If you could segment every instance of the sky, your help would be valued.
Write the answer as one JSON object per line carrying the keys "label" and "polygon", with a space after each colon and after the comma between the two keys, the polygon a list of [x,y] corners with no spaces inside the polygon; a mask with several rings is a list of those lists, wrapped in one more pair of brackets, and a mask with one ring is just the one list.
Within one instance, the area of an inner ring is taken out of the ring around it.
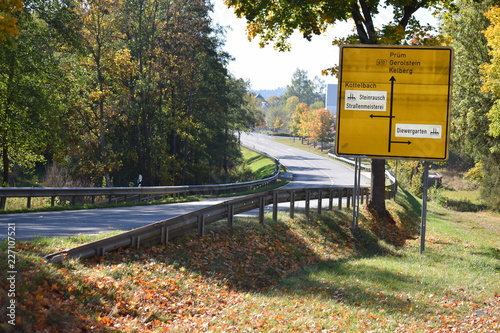
{"label": "sky", "polygon": [[[252,90],[258,90],[284,88],[290,84],[294,72],[298,69],[307,71],[310,79],[318,76],[326,83],[338,83],[335,77],[321,75],[322,70],[339,64],[339,48],[332,45],[332,40],[336,37],[344,37],[351,33],[354,25],[350,22],[343,22],[329,29],[323,35],[313,36],[311,43],[296,32],[290,40],[293,49],[288,52],[280,52],[273,49],[272,44],[260,49],[258,40],[248,41],[245,29],[247,20],[237,18],[232,9],[228,9],[223,3],[223,0],[211,0],[215,7],[212,16],[215,22],[226,28],[226,44],[224,48],[234,59],[228,66],[228,70],[237,78],[249,80]],[[383,14],[377,19],[387,22],[388,18]],[[426,19],[430,19],[427,14]]]}

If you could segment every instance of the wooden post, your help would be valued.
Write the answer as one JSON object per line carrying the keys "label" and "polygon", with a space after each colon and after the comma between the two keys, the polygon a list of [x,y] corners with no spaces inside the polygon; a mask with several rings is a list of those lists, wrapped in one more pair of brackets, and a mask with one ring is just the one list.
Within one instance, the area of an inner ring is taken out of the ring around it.
{"label": "wooden post", "polygon": [[294,219],[294,214],[295,196],[295,192],[296,191],[292,190],[290,192],[290,218]]}

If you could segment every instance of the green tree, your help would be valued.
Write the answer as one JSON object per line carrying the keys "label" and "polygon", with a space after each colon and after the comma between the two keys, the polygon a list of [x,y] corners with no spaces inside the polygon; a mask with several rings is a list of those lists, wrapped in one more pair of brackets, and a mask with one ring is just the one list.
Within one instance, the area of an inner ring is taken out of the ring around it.
{"label": "green tree", "polygon": [[[0,166],[2,173],[1,186],[8,186],[14,184],[10,176],[11,170],[15,167],[30,171],[37,162],[44,161],[46,153],[56,148],[61,129],[57,126],[65,111],[62,105],[63,97],[60,93],[64,80],[62,73],[59,69],[59,63],[52,50],[58,47],[58,41],[54,29],[32,12],[26,10],[18,14],[19,20],[16,24],[22,32],[18,37],[12,37],[11,42],[0,44],[0,154],[2,162]],[[0,208],[4,207],[5,201],[0,201]]]}
{"label": "green tree", "polygon": [[308,135],[303,136],[306,134],[303,129],[302,126],[302,115],[303,113],[308,111],[309,109],[308,105],[304,103],[298,103],[295,108],[295,109],[292,114],[291,121],[291,126],[290,124],[292,134],[295,136],[301,136],[303,142],[304,137]]}
{"label": "green tree", "polygon": [[299,98],[296,96],[292,96],[287,99],[286,103],[286,107],[289,113],[291,114],[289,127],[290,131],[290,132],[294,137],[298,135],[300,120],[300,116],[299,118],[297,111],[296,113],[297,106],[299,103]]}
{"label": "green tree", "polygon": [[311,104],[310,107],[312,109],[323,109],[325,108],[325,104],[324,101],[318,101],[316,102]]}
{"label": "green tree", "polygon": [[66,167],[72,174],[90,185],[128,185],[142,173],[144,185],[198,184],[225,181],[240,156],[237,133],[257,123],[255,102],[248,92],[248,84],[229,75],[226,68],[230,56],[222,50],[222,31],[212,25],[209,13],[212,7],[209,2],[196,0],[122,0],[27,0],[24,11],[16,14],[21,35],[0,46],[0,153],[3,184],[9,182],[9,172],[13,166],[31,167],[46,158]]}
{"label": "green tree", "polygon": [[137,164],[131,159],[125,162],[129,169],[142,174],[144,185],[199,183],[217,181],[219,172],[225,173],[231,166],[231,156],[237,155],[237,141],[232,131],[244,122],[235,112],[243,96],[234,97],[243,91],[229,77],[225,68],[230,56],[220,50],[221,44],[220,33],[212,25],[208,14],[211,8],[205,1],[183,1],[131,0],[124,2],[121,26],[136,69],[128,84],[130,101],[127,113],[132,125],[125,129],[133,140],[128,144],[135,148],[134,153],[129,155],[137,159]]}
{"label": "green tree", "polygon": [[482,32],[489,26],[489,20],[483,15],[495,1],[493,0],[479,2],[472,0],[459,0],[455,10],[444,13],[442,27],[443,33],[451,38],[451,45],[454,49],[454,69],[453,86],[452,121],[453,130],[451,131],[452,147],[459,154],[472,156],[477,161],[483,156],[489,153],[492,142],[485,129],[489,127],[487,113],[491,108],[494,100],[492,94],[480,91],[483,83],[481,73],[478,69],[481,65],[490,61],[490,57],[486,39]]}
{"label": "green tree", "polygon": [[296,96],[292,96],[287,98],[285,104],[285,108],[290,114],[294,112],[296,108],[300,101],[298,97]]}
{"label": "green tree", "polygon": [[281,96],[272,96],[267,99],[268,105],[267,111],[265,115],[266,123],[267,127],[273,129],[274,131],[278,131],[284,129],[288,126],[289,120],[289,116],[285,108],[286,100]]}
{"label": "green tree", "polygon": [[315,81],[308,79],[308,72],[304,70],[298,69],[294,73],[292,77],[292,81],[290,86],[287,86],[285,95],[284,96],[285,99],[294,96],[298,97],[299,101],[310,105],[315,102],[324,100],[324,83],[320,79],[316,77]]}
{"label": "green tree", "polygon": [[113,185],[111,174],[119,169],[121,165],[121,156],[115,150],[109,136],[113,131],[119,121],[124,121],[119,98],[127,91],[125,85],[127,77],[131,75],[132,69],[130,52],[124,45],[122,41],[125,37],[118,30],[117,22],[121,8],[119,3],[108,0],[80,1],[74,9],[81,22],[79,33],[82,51],[82,55],[72,54],[67,64],[68,76],[75,84],[73,89],[79,93],[72,106],[71,120],[74,122],[73,143],[80,148],[75,150],[72,145],[68,145],[65,154],[72,155],[78,159],[77,173],[81,176],[94,179],[94,184],[99,186],[104,185],[109,186]]}
{"label": "green tree", "polygon": [[455,53],[453,87],[451,149],[461,156],[471,157],[476,164],[476,169],[482,173],[481,181],[482,185],[481,196],[490,207],[498,209],[500,194],[496,192],[500,185],[497,176],[500,171],[498,167],[500,159],[500,141],[494,130],[495,122],[492,115],[495,111],[495,104],[498,97],[495,84],[491,85],[488,78],[494,79],[495,68],[499,69],[494,59],[496,47],[494,43],[488,47],[490,42],[483,32],[490,31],[495,35],[494,18],[483,15],[498,2],[494,0],[475,1],[471,0],[458,0],[453,10],[444,13],[442,28],[444,33],[451,38]]}
{"label": "green tree", "polygon": [[[309,41],[313,35],[319,35],[329,27],[340,21],[352,20],[357,33],[346,40],[338,41],[339,43],[388,44],[398,44],[418,37],[420,43],[425,42],[421,34],[425,30],[412,16],[417,10],[437,5],[438,2],[425,0],[403,1],[377,1],[355,0],[327,1],[306,0],[298,2],[293,0],[265,1],[256,2],[251,0],[225,0],[226,5],[233,7],[237,17],[247,17],[247,30],[250,38],[260,37],[260,46],[264,46],[273,41],[276,49],[285,51],[291,48],[287,40],[293,32],[298,31]],[[372,187],[370,206],[381,215],[386,215],[385,200],[385,159],[372,159]],[[380,8],[393,9],[393,20],[384,23],[381,27],[375,27],[374,16],[379,13]]]}

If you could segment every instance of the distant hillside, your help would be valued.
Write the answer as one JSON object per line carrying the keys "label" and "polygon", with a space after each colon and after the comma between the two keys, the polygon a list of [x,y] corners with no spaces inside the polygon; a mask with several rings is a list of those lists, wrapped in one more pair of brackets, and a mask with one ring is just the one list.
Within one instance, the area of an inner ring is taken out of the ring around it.
{"label": "distant hillside", "polygon": [[286,92],[286,88],[276,88],[278,89],[268,90],[255,90],[252,92],[259,94],[265,99],[267,100],[269,97],[274,96],[281,96]]}

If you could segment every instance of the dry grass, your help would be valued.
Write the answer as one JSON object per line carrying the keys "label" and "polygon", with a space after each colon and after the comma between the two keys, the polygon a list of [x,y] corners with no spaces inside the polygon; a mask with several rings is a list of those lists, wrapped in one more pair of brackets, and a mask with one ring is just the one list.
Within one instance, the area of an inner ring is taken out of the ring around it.
{"label": "dry grass", "polygon": [[437,171],[443,178],[442,179],[443,185],[446,189],[450,190],[461,191],[474,191],[478,190],[479,186],[468,181],[464,177],[464,172],[449,170],[442,169]]}

